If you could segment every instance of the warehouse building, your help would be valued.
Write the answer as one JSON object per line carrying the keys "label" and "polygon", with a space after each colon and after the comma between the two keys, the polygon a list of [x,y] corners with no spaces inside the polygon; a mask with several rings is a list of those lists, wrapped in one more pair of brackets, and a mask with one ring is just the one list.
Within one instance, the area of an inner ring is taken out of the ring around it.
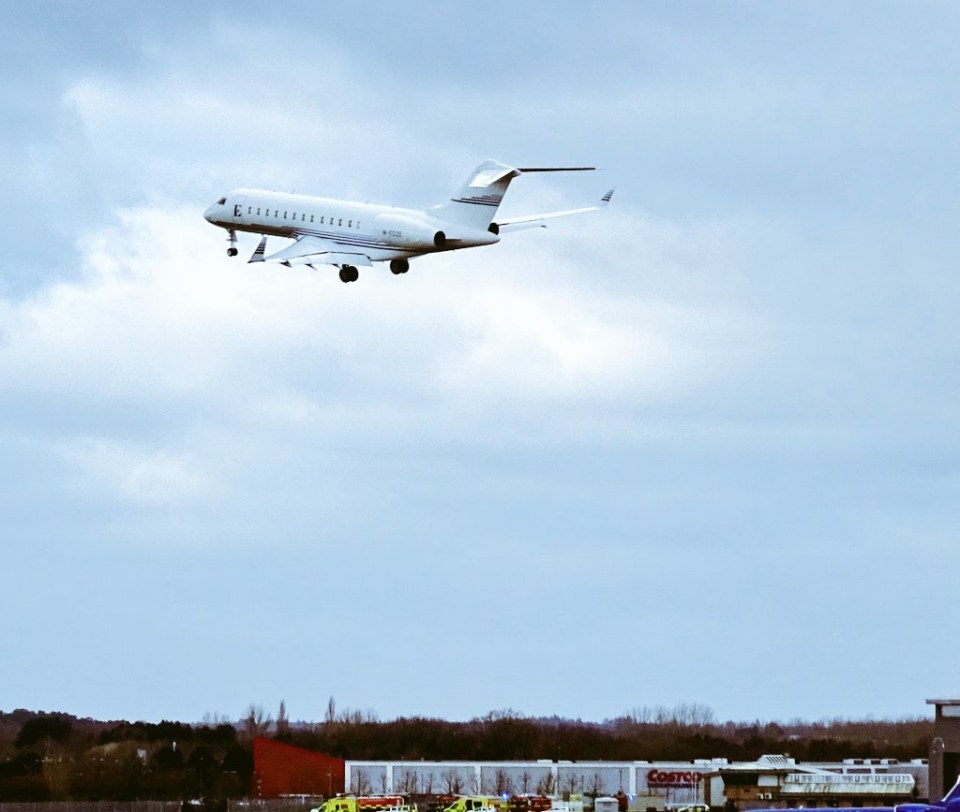
{"label": "warehouse building", "polygon": [[747,810],[760,807],[802,808],[839,806],[886,806],[929,797],[926,761],[900,763],[892,759],[850,759],[842,762],[801,763],[783,756],[766,756],[755,762],[730,762],[723,758],[688,761],[535,761],[475,762],[453,761],[345,761],[262,738],[255,742],[255,783],[260,797],[301,794],[329,797],[334,794],[431,796],[436,795],[509,795],[532,794],[588,798],[613,795],[622,789],[629,797],[632,812],[660,812],[698,804]]}
{"label": "warehouse building", "polygon": [[730,763],[725,759],[708,759],[683,762],[629,761],[578,762],[566,761],[508,762],[447,762],[347,761],[344,770],[346,791],[353,793],[399,793],[411,795],[450,794],[534,794],[592,797],[614,794],[622,789],[631,798],[631,809],[652,812],[699,804],[722,808],[730,800],[740,811],[758,807],[889,806],[927,796],[927,762],[920,760],[900,764],[896,759],[850,759],[842,762],[804,763],[779,755],[764,757],[755,762]]}

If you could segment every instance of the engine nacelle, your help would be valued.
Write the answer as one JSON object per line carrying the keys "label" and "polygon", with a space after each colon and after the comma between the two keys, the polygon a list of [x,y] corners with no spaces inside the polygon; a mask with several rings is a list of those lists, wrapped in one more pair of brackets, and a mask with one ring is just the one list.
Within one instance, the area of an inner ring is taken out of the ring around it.
{"label": "engine nacelle", "polygon": [[447,238],[444,231],[428,223],[406,215],[386,213],[379,215],[376,219],[376,224],[381,233],[377,235],[390,244],[409,249],[426,251],[447,248]]}

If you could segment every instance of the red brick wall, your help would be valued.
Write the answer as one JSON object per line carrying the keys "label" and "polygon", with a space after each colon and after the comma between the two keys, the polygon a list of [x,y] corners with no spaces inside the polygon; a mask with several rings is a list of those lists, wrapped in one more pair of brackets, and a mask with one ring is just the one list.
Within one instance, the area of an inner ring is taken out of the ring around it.
{"label": "red brick wall", "polygon": [[258,797],[268,798],[288,794],[309,794],[329,796],[344,791],[345,764],[342,759],[303,749],[265,738],[256,738],[254,742],[254,794]]}

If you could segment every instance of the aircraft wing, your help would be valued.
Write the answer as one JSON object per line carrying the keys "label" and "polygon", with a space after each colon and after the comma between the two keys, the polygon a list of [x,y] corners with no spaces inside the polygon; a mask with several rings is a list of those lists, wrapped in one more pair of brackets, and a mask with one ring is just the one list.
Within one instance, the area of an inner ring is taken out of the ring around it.
{"label": "aircraft wing", "polygon": [[600,210],[610,202],[615,189],[610,189],[601,199],[598,205],[575,209],[511,218],[498,218],[494,220],[500,233],[515,231],[530,228],[547,227],[544,221],[588,212]]}
{"label": "aircraft wing", "polygon": [[275,261],[290,265],[299,264],[307,264],[352,265],[371,266],[372,262],[367,254],[359,250],[311,236],[303,236],[285,248],[265,257],[266,236],[261,241],[249,262]]}

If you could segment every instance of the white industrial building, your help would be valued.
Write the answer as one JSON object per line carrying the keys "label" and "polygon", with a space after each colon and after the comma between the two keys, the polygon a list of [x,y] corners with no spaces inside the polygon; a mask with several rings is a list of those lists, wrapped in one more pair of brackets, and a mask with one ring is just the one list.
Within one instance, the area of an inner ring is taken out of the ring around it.
{"label": "white industrial building", "polygon": [[891,759],[850,759],[836,763],[801,763],[783,756],[766,756],[753,763],[733,763],[723,758],[680,762],[628,761],[585,761],[467,762],[346,761],[344,785],[348,793],[399,793],[411,795],[455,794],[474,795],[531,794],[592,797],[611,795],[622,789],[630,798],[632,811],[653,812],[694,804],[706,804],[715,807],[733,806],[740,810],[762,807],[806,808],[832,806],[886,806],[928,796],[927,764],[923,759],[904,763]]}

